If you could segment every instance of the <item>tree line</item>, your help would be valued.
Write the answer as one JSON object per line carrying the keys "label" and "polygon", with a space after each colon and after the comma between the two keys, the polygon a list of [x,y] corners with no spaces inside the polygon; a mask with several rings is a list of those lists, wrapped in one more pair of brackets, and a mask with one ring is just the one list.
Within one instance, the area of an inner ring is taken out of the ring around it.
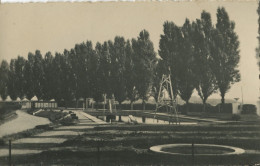
{"label": "tree line", "polygon": [[40,99],[47,100],[54,99],[58,102],[62,100],[66,101],[77,100],[81,98],[93,98],[97,101],[102,101],[105,94],[109,98],[114,97],[120,104],[127,99],[131,101],[131,104],[138,99],[142,99],[145,108],[145,102],[149,96],[153,96],[157,99],[162,74],[171,74],[174,97],[180,96],[187,104],[195,89],[205,105],[209,96],[219,91],[222,99],[222,103],[224,103],[225,95],[234,83],[240,81],[240,74],[238,69],[237,69],[240,57],[239,52],[239,42],[238,37],[234,30],[235,28],[235,23],[229,19],[228,12],[222,7],[217,9],[217,21],[216,25],[212,24],[210,12],[202,11],[201,18],[191,22],[187,18],[182,26],[178,26],[173,22],[166,21],[163,25],[163,33],[160,37],[158,55],[156,53],[148,31],[142,30],[137,38],[129,40],[124,39],[124,37],[116,36],[113,41],[109,40],[102,43],[97,42],[95,46],[89,41],[78,44],[70,50],[64,50],[63,53],[54,53],[48,52],[44,55],[38,50],[33,53],[28,53],[27,60],[20,55],[15,59],[11,59],[10,63],[4,60],[1,62],[0,71],[0,94],[3,100],[9,95],[12,100],[16,100],[17,97],[30,99],[35,95]]}

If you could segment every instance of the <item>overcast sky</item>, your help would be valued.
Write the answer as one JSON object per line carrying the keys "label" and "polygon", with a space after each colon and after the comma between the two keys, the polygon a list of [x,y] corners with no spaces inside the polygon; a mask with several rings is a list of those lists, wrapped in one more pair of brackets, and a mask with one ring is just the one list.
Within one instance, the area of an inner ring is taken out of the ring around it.
{"label": "overcast sky", "polygon": [[[259,83],[258,80],[258,69],[256,64],[255,49],[257,46],[257,33],[258,27],[257,22],[258,16],[256,12],[258,6],[256,1],[245,2],[132,2],[80,3],[57,3],[37,4],[33,3],[25,4],[0,4],[0,60],[5,59],[9,61],[11,58],[15,58],[19,55],[27,57],[28,52],[33,52],[38,48],[44,56],[47,51],[51,51],[53,55],[57,52],[62,52],[65,48],[70,49],[77,43],[90,40],[94,43],[98,41],[112,40],[117,35],[124,36],[126,39],[136,37],[142,29],[147,29],[154,44],[156,52],[158,52],[159,40],[162,33],[164,20],[172,21],[179,26],[183,24],[186,17],[192,21],[200,17],[202,10],[212,13],[211,14],[214,25],[216,22],[216,11],[219,6],[225,7],[229,15],[231,20],[235,21],[236,25],[235,31],[237,32],[240,42],[241,57],[239,67],[241,74],[241,82],[232,86],[225,98],[241,97],[241,87],[243,87],[244,101],[252,103],[257,100]],[[210,98],[219,98],[219,94],[215,94]],[[197,95],[195,90],[194,95]]]}

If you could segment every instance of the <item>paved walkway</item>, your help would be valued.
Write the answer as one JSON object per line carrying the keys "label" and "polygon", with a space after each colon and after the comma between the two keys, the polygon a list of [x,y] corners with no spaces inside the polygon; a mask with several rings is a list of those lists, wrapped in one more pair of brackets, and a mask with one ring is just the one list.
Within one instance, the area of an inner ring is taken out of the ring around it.
{"label": "paved walkway", "polygon": [[[96,118],[79,110],[74,111],[79,118],[79,122],[75,125],[69,126],[61,126],[51,131],[47,131],[27,138],[24,138],[13,141],[12,146],[12,155],[16,155],[31,154],[39,153],[45,150],[55,147],[55,145],[62,143],[68,139],[84,133],[89,129],[91,129],[100,124],[106,124],[106,122],[99,120]],[[8,156],[8,146],[0,148],[0,157]]]}

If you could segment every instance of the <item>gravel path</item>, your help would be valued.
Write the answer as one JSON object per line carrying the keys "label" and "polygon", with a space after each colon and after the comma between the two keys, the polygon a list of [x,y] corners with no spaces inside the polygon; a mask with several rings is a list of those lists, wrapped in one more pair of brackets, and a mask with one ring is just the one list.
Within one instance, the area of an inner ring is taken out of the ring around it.
{"label": "gravel path", "polygon": [[42,125],[51,123],[48,119],[31,115],[23,111],[19,110],[15,112],[16,113],[18,117],[17,118],[7,122],[1,125],[0,126],[0,137],[4,137],[3,136],[12,134],[20,132],[26,130],[31,129],[38,125]]}
{"label": "gravel path", "polygon": [[[77,110],[73,110],[79,118],[79,123],[76,124],[72,126],[61,126],[57,128],[56,128],[52,131],[48,131],[26,138],[24,138],[13,141],[12,146],[12,155],[19,155],[32,154],[39,153],[45,150],[51,149],[52,148],[57,144],[63,143],[65,141],[70,138],[72,138],[80,134],[82,134],[88,130],[93,128],[97,125],[101,124],[105,124],[105,123],[98,120],[94,117],[87,114],[82,111]],[[8,156],[8,147],[6,146],[7,147],[0,148],[0,157]],[[20,115],[27,117],[24,112],[19,112]],[[19,121],[18,124],[27,123],[24,121]],[[35,118],[39,118],[34,116],[33,116]],[[28,116],[31,117],[31,115]]]}

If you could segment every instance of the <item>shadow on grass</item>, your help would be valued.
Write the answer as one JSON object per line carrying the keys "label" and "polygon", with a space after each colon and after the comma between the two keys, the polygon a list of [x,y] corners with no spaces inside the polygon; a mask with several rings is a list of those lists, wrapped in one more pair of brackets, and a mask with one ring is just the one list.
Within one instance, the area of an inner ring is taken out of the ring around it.
{"label": "shadow on grass", "polygon": [[[13,159],[13,164],[34,164],[36,165],[41,163],[45,165],[56,164],[63,165],[61,164],[86,165],[190,165],[194,164],[201,165],[245,165],[255,164],[260,162],[260,155],[251,155],[243,154],[245,155],[223,156],[215,156],[199,157],[195,155],[194,159],[193,161],[191,156],[178,156],[157,154],[152,152],[138,153],[129,150],[121,151],[104,151],[100,150],[100,152],[96,151],[91,152],[87,152],[81,151],[73,152],[69,150],[64,150],[62,151],[54,151],[42,152],[41,154],[37,154],[29,156],[15,156]],[[5,162],[5,158],[1,158],[0,163]]]}

